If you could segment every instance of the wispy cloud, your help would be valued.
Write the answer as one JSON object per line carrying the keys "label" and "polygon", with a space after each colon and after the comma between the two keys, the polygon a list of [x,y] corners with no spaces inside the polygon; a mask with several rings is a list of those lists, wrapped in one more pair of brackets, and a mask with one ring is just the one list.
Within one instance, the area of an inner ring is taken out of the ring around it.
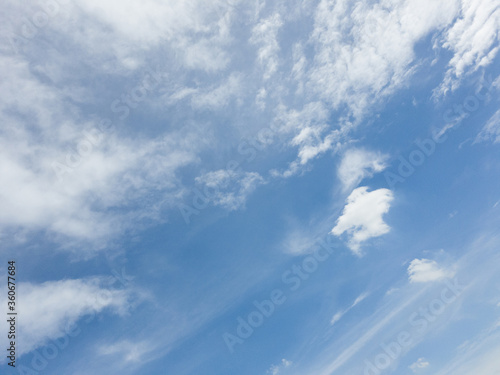
{"label": "wispy cloud", "polygon": [[358,296],[355,300],[347,309],[337,312],[332,318],[329,325],[333,325],[342,319],[343,316],[347,313],[353,308],[364,300],[369,294],[370,293],[365,292]]}
{"label": "wispy cloud", "polygon": [[248,195],[252,193],[258,186],[266,182],[257,172],[243,172],[226,169],[209,172],[196,178],[197,183],[205,186],[211,190],[210,196],[207,201],[215,205],[218,205],[230,210],[235,210],[244,206]]}
{"label": "wispy cloud", "polygon": [[263,79],[267,80],[277,71],[279,63],[279,59],[278,55],[280,48],[277,38],[278,32],[283,25],[283,23],[280,14],[276,13],[271,16],[261,21],[253,28],[250,42],[258,46],[257,58],[263,69]]}
{"label": "wispy cloud", "polygon": [[417,299],[421,293],[417,293],[394,306],[394,308],[387,312],[381,320],[374,322],[370,329],[365,332],[354,342],[345,349],[332,361],[330,360],[328,364],[316,370],[318,374],[325,375],[331,375],[354,356],[371,340],[396,317]]}
{"label": "wispy cloud", "polygon": [[490,141],[494,143],[500,143],[500,109],[491,116],[482,129],[476,137],[474,143],[484,142],[486,141]]}
{"label": "wispy cloud", "polygon": [[[361,118],[370,106],[391,94],[403,84],[413,72],[415,65],[415,56],[414,45],[427,34],[448,24],[453,20],[458,10],[458,0],[440,2],[415,0],[395,3],[389,8],[380,3],[363,2],[359,3],[350,3],[346,1],[333,2],[326,0],[321,0],[316,11],[312,39],[318,51],[314,58],[314,68],[309,73],[309,86],[335,109],[345,104],[349,107],[349,112],[357,118]],[[419,14],[418,19],[413,16]]]}
{"label": "wispy cloud", "polygon": [[498,4],[495,0],[478,1],[470,0],[462,0],[460,3],[460,15],[451,26],[444,34],[443,47],[453,51],[453,56],[449,62],[449,66],[442,84],[439,88],[437,92],[444,94],[449,90],[455,90],[460,84],[465,75],[475,72],[480,68],[489,65],[497,54],[499,50],[498,44],[498,24],[500,21],[500,11]]}
{"label": "wispy cloud", "polygon": [[418,360],[409,366],[409,367],[414,373],[418,373],[419,371],[428,367],[430,363],[423,358],[419,358]]}
{"label": "wispy cloud", "polygon": [[106,279],[94,277],[86,279],[72,279],[46,282],[41,284],[22,283],[18,286],[22,293],[22,317],[19,321],[19,328],[20,334],[23,339],[23,345],[18,347],[18,354],[23,355],[45,344],[49,341],[62,337],[73,330],[74,325],[78,320],[86,315],[90,316],[107,311],[115,314],[124,315],[138,300],[139,296],[126,289],[113,289],[106,287]]}
{"label": "wispy cloud", "polygon": [[282,374],[283,371],[281,370],[288,368],[293,363],[285,359],[282,359],[281,363],[278,365],[272,365],[270,369],[267,372],[267,374],[274,375]]}
{"label": "wispy cloud", "polygon": [[338,169],[338,176],[343,186],[344,192],[356,186],[365,178],[373,176],[373,174],[383,171],[387,166],[386,162],[387,158],[387,155],[366,150],[352,148],[354,149],[348,149],[344,154]]}
{"label": "wispy cloud", "polygon": [[[113,355],[121,357],[121,362],[125,365],[130,362],[133,363],[141,363],[145,364],[146,360],[145,356],[149,353],[154,349],[148,342],[136,342],[136,343],[125,340],[124,341],[114,342],[116,343],[102,345],[98,347],[97,354],[101,356],[113,356]],[[114,363],[118,365],[116,360]]]}

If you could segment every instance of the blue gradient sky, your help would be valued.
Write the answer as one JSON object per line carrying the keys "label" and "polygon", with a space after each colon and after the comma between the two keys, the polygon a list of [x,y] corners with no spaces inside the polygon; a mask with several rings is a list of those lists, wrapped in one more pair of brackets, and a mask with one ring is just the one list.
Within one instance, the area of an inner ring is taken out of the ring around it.
{"label": "blue gradient sky", "polygon": [[[498,275],[500,235],[500,135],[498,31],[500,10],[495,0],[317,1],[170,1],[114,2],[52,0],[30,5],[8,0],[4,5],[0,46],[1,88],[0,197],[1,280],[0,303],[7,307],[7,260],[17,260],[18,335],[16,368],[9,366],[6,357],[0,360],[1,374],[263,374],[279,375],[382,374],[494,374],[500,370],[500,279]],[[0,325],[0,343],[7,348],[7,324]]]}

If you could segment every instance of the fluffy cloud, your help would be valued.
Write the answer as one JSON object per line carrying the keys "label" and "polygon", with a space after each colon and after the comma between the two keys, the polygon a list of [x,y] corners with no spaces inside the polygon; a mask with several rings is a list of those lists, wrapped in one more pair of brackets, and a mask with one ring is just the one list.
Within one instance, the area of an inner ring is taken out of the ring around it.
{"label": "fluffy cloud", "polygon": [[497,110],[487,122],[475,139],[474,143],[477,143],[487,141],[491,141],[494,143],[500,143],[500,110]]}
{"label": "fluffy cloud", "polygon": [[452,271],[442,268],[438,265],[436,261],[431,260],[427,259],[414,259],[410,264],[408,268],[408,273],[410,282],[415,283],[422,283],[442,280],[442,279],[446,278],[451,277],[455,274]]}
{"label": "fluffy cloud", "polygon": [[347,190],[354,187],[360,183],[364,178],[373,176],[373,174],[383,171],[386,167],[387,156],[382,154],[360,149],[349,149],[344,154],[338,169],[338,176],[343,185],[343,189]]}
{"label": "fluffy cloud", "polygon": [[349,237],[348,245],[353,252],[359,255],[361,243],[371,238],[380,236],[390,231],[390,227],[383,221],[383,215],[388,212],[390,208],[390,204],[393,199],[393,193],[387,189],[380,189],[369,192],[367,186],[356,188],[348,197],[342,214],[338,219],[336,224],[331,233],[337,236],[347,233]]}
{"label": "fluffy cloud", "polygon": [[[105,288],[106,280],[102,278],[91,278],[89,279],[75,279],[46,282],[42,284],[21,283],[17,286],[22,293],[22,298],[19,307],[22,311],[22,317],[19,321],[19,335],[22,339],[23,345],[18,347],[19,355],[25,354],[45,344],[49,341],[62,337],[68,332],[73,332],[73,325],[81,318],[87,315],[91,318],[96,314],[106,310],[116,314],[125,314],[133,303],[131,291]],[[6,305],[6,301],[2,299],[2,305]]]}

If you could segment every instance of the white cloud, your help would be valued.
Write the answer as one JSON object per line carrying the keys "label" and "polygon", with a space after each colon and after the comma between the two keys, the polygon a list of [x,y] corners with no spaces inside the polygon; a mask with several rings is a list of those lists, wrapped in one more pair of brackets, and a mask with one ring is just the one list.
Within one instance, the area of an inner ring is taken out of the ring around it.
{"label": "white cloud", "polygon": [[266,89],[262,87],[262,88],[259,89],[255,98],[255,103],[259,109],[263,111],[265,109],[266,105],[266,101],[267,93]]}
{"label": "white cloud", "polygon": [[291,144],[295,146],[299,146],[299,151],[298,155],[300,164],[304,165],[317,156],[331,149],[334,139],[335,139],[334,134],[329,134],[322,138],[321,135],[326,129],[326,127],[318,126],[313,127],[303,127],[298,135],[297,135],[292,139]]}
{"label": "white cloud", "polygon": [[346,309],[338,312],[333,316],[330,322],[330,325],[334,325],[336,323],[347,313],[353,308],[363,301],[368,295],[369,294],[365,292],[357,297],[353,303]]}
{"label": "white cloud", "polygon": [[[24,345],[18,346],[18,354],[21,355],[29,352],[45,344],[50,340],[54,340],[76,330],[73,325],[81,318],[88,314],[91,319],[93,315],[107,310],[116,314],[125,314],[133,303],[131,291],[112,289],[104,287],[106,280],[102,278],[91,278],[87,279],[74,279],[46,282],[41,284],[21,283],[17,286],[22,293],[19,307],[21,314],[18,324],[20,336]],[[7,305],[6,300],[2,300],[2,305]]]}
{"label": "white cloud", "polygon": [[[2,176],[5,180],[0,187],[3,209],[0,215],[0,225],[5,229],[19,227],[35,230],[45,229],[54,234],[76,239],[87,240],[97,243],[121,232],[128,221],[155,214],[154,204],[175,200],[179,193],[179,188],[174,175],[177,168],[195,161],[195,155],[187,147],[183,149],[176,140],[182,136],[165,137],[164,143],[175,143],[177,149],[165,149],[162,141],[149,142],[120,139],[113,135],[108,135],[106,139],[87,156],[81,159],[81,163],[73,169],[67,167],[64,149],[57,145],[49,144],[32,149],[28,145],[22,147],[10,137],[1,139],[3,163],[1,169]],[[147,191],[164,192],[164,196],[149,202],[143,198],[142,192]],[[55,163],[68,171],[60,182],[53,168]],[[128,215],[118,215],[105,211],[116,207],[129,208]],[[26,134],[25,141],[30,143],[35,141],[34,135]],[[81,140],[76,138],[74,144]]]}
{"label": "white cloud", "polygon": [[277,71],[279,63],[279,59],[278,55],[280,48],[277,38],[278,32],[283,25],[281,17],[277,12],[275,14],[263,20],[253,28],[250,42],[258,46],[258,60],[264,70],[263,79],[267,80]]}
{"label": "white cloud", "polygon": [[[447,0],[438,2],[431,0],[414,0],[382,2],[359,2],[322,0],[316,8],[312,33],[307,42],[314,47],[314,56],[306,56],[300,42],[293,44],[291,79],[297,84],[296,95],[302,95],[312,102],[318,101],[327,107],[342,112],[337,124],[326,123],[311,127],[304,120],[292,135],[291,145],[298,146],[298,158],[283,172],[272,171],[275,176],[290,177],[302,171],[305,164],[319,155],[336,147],[343,137],[367,115],[371,109],[406,85],[421,63],[416,59],[415,45],[432,32],[438,33],[450,27],[460,13],[461,5],[464,16],[473,19],[475,13],[487,14],[491,11],[493,0],[488,1],[487,9],[479,12],[479,1],[472,8],[467,0]],[[450,49],[456,48],[454,58],[449,64],[455,65],[468,59],[471,54],[477,57],[473,70],[491,61],[494,51],[489,52],[488,59],[481,52],[487,53],[487,45],[494,43],[492,23],[498,13],[496,9],[483,29],[484,34],[477,35],[472,31],[467,31],[468,36],[476,38],[486,37],[479,43],[469,41],[466,48],[453,39],[450,29],[447,38],[442,38],[441,44]],[[480,17],[472,23],[480,26]],[[470,46],[474,51],[467,51]]]}
{"label": "white cloud", "polygon": [[344,192],[358,185],[364,178],[373,176],[373,174],[383,171],[387,166],[386,164],[387,156],[382,154],[360,149],[349,149],[344,154],[338,169],[338,176],[343,185]]}
{"label": "white cloud", "polygon": [[414,46],[422,38],[432,31],[444,27],[453,20],[458,10],[458,0],[435,1],[431,0],[416,0],[381,2],[359,2],[322,0],[317,8],[314,20],[314,27],[311,42],[315,43],[316,53],[314,59],[314,66],[309,73],[309,88],[336,109],[346,104],[349,112],[359,119],[364,115],[369,107],[402,86],[413,71],[415,57]]}
{"label": "white cloud", "polygon": [[206,92],[193,95],[192,104],[195,109],[202,109],[217,110],[227,105],[232,98],[237,98],[241,90],[242,78],[239,74],[232,74],[228,79],[219,86]]}
{"label": "white cloud", "polygon": [[[283,171],[271,174],[287,177],[300,173],[311,161],[331,150],[339,150],[355,123],[349,115],[361,116],[374,103],[392,93],[406,82],[416,64],[414,60],[414,45],[430,32],[447,27],[459,10],[459,0],[408,0],[403,2],[361,3],[322,0],[314,12],[313,5],[290,6],[282,4],[273,10],[269,5],[220,0],[208,3],[198,0],[162,3],[154,0],[119,2],[115,0],[106,2],[79,0],[62,4],[60,11],[26,48],[27,53],[2,57],[0,67],[11,73],[0,83],[3,98],[1,120],[6,130],[0,137],[2,165],[0,196],[4,209],[0,214],[0,231],[24,229],[46,231],[51,235],[102,242],[142,217],[161,217],[160,212],[186,191],[178,176],[180,168],[199,162],[198,154],[209,142],[210,130],[186,126],[184,130],[173,130],[154,140],[120,132],[110,135],[59,185],[54,183],[51,162],[65,159],[67,151],[81,139],[82,129],[93,129],[95,120],[82,117],[82,110],[95,105],[117,85],[124,86],[150,61],[165,60],[164,75],[169,80],[161,93],[169,92],[172,108],[175,101],[188,97],[194,110],[223,110],[232,104],[233,98],[244,101],[246,88],[259,108],[275,108],[272,132],[282,146],[297,148],[297,159],[287,162]],[[240,182],[220,182],[228,192],[215,197],[215,203],[233,209],[243,205],[247,195],[264,181],[258,173],[232,177]],[[280,33],[289,19],[309,21],[313,16],[312,34],[292,40],[281,40]],[[345,183],[355,185],[381,168],[380,164],[359,160],[359,170],[341,167]],[[258,71],[229,71],[235,53],[241,53],[252,48],[256,50]],[[23,16],[35,14],[38,9],[34,4],[24,7],[15,2],[9,2],[14,24],[22,24]],[[98,80],[104,75],[113,77],[109,92],[103,93],[103,82],[92,88],[88,81],[89,71]],[[478,24],[483,15],[477,7],[463,8],[461,13]],[[232,33],[236,17],[246,17],[242,25],[250,28],[245,33]],[[57,51],[67,47],[79,53],[64,56]],[[233,121],[235,133],[242,128],[240,121]],[[7,50],[9,38],[3,38],[0,45]],[[258,15],[265,7],[267,16],[257,20]],[[237,41],[236,37],[250,35],[249,40]],[[60,36],[52,41],[46,32]],[[448,47],[452,49],[452,34],[450,30]],[[51,43],[56,47],[40,51]],[[332,109],[341,113],[332,117]],[[255,123],[270,121],[258,118]],[[298,87],[286,87],[291,82]]]}
{"label": "white cloud", "polygon": [[348,198],[342,214],[338,219],[336,224],[331,233],[337,236],[341,236],[345,231],[349,237],[348,245],[354,253],[360,254],[360,249],[361,243],[371,238],[380,236],[389,232],[391,228],[383,221],[383,215],[389,211],[391,201],[393,200],[393,193],[387,189],[380,189],[369,192],[367,186],[357,188],[350,194]]}
{"label": "white cloud", "polygon": [[342,319],[342,318],[345,313],[345,311],[338,311],[338,312],[334,314],[330,321],[330,325],[333,325]]}
{"label": "white cloud", "polygon": [[439,93],[445,93],[449,89],[453,90],[459,86],[461,78],[465,75],[490,64],[498,52],[498,29],[500,21],[500,11],[497,0],[485,0],[481,1],[473,0],[462,0],[460,15],[444,35],[443,46],[453,52],[453,56],[449,63],[449,68],[446,73],[443,83],[439,89]]}
{"label": "white cloud", "polygon": [[284,252],[288,254],[295,255],[305,254],[310,251],[316,243],[316,239],[314,235],[312,235],[310,231],[305,230],[305,228],[298,225],[288,233],[283,243]]}
{"label": "white cloud", "polygon": [[496,111],[486,123],[480,132],[475,139],[474,142],[475,143],[487,141],[491,141],[494,143],[500,143],[500,110]]}
{"label": "white cloud", "polygon": [[[116,74],[117,72],[128,73],[147,63],[150,52],[161,45],[167,46],[182,62],[185,67],[213,72],[225,68],[231,59],[226,47],[233,41],[230,31],[237,1],[215,0],[208,3],[198,0],[187,0],[180,2],[159,2],[155,0],[146,0],[142,2],[110,0],[106,2],[78,0],[71,2],[64,0],[55,0],[48,3],[59,3],[58,9],[49,18],[48,24],[40,28],[34,37],[20,48],[28,50],[35,48],[33,42],[47,31],[53,31],[59,35],[58,41],[61,45],[68,43],[71,47],[78,46],[78,59],[98,70]],[[1,41],[9,50],[13,49],[8,44],[11,35],[20,35],[24,23],[41,9],[38,4],[9,2],[8,11],[12,21],[13,29],[4,31],[9,36]]]}
{"label": "white cloud", "polygon": [[198,0],[188,0],[180,2],[160,2],[153,0],[145,0],[139,4],[133,1],[120,2],[113,0],[106,2],[78,0],[74,5],[67,6],[72,17],[59,27],[95,55],[111,55],[117,58],[119,62],[125,64],[129,61],[135,61],[134,67],[145,62],[144,53],[162,43],[167,44],[183,61],[186,67],[211,71],[223,69],[231,59],[224,48],[231,40],[229,31],[232,20],[233,6],[227,1],[215,1],[208,3]]}
{"label": "white cloud", "polygon": [[[388,330],[387,326],[390,326],[405,309],[417,299],[420,293],[415,294],[406,294],[404,300],[398,300],[397,304],[390,306],[384,309],[383,314],[375,314],[375,319],[371,320],[369,326],[362,326],[361,331],[359,325],[355,330],[354,341],[349,345],[337,356],[332,360],[331,353],[326,357],[324,363],[319,365],[315,362],[312,369],[306,373],[325,375],[331,375],[347,362],[378,335],[383,329]],[[331,350],[335,352],[338,347],[337,341],[334,346],[330,346]],[[363,359],[357,363],[363,363]]]}
{"label": "white cloud", "polygon": [[330,130],[327,124],[329,113],[324,104],[320,102],[309,102],[301,110],[289,109],[282,105],[278,107],[276,116],[273,121],[272,129],[283,138],[291,137],[288,145],[298,148],[298,155],[297,159],[290,163],[287,169],[283,172],[279,172],[275,170],[271,171],[272,175],[288,178],[298,173],[303,169],[305,165],[318,156],[326,152],[339,146],[339,141],[344,134],[342,129]]}
{"label": "white cloud", "polygon": [[[84,119],[64,91],[39,78],[30,68],[29,64],[20,58],[1,57],[0,67],[9,67],[10,74],[0,83],[0,91],[6,96],[0,107],[0,119],[4,125],[0,139],[0,156],[3,161],[0,166],[0,199],[2,206],[0,213],[0,233],[20,230],[45,231],[49,236],[64,237],[68,248],[72,240],[92,242],[91,248],[104,246],[109,239],[145,217],[157,217],[159,207],[171,205],[183,192],[176,175],[178,168],[197,162],[197,153],[210,138],[208,131],[203,136],[193,128],[166,133],[153,140],[139,137],[130,137],[118,129],[118,121],[115,117],[110,130],[99,128],[101,121],[93,116]],[[119,214],[117,208],[127,208]]]}
{"label": "white cloud", "polygon": [[[409,0],[401,2],[358,2],[321,0],[313,15],[313,30],[306,43],[314,47],[314,56],[306,55],[300,41],[292,46],[292,64],[290,78],[297,86],[296,93],[311,102],[303,106],[304,110],[291,110],[286,114],[278,112],[276,117],[279,121],[290,119],[290,125],[299,120],[298,111],[303,118],[309,105],[319,105],[329,109],[323,121],[310,126],[307,118],[301,121],[292,134],[291,145],[298,146],[298,158],[283,172],[272,171],[275,176],[290,177],[302,171],[306,163],[329,150],[337,149],[353,127],[357,126],[372,108],[404,86],[418,66],[415,54],[415,45],[428,34],[446,27],[459,11],[459,0],[449,0],[438,2],[431,0]],[[337,110],[341,113],[332,125],[330,109]],[[285,115],[295,115],[294,119]]]}
{"label": "white cloud", "polygon": [[215,205],[219,205],[229,210],[235,210],[244,206],[248,195],[252,193],[258,186],[266,182],[257,172],[243,172],[226,169],[214,170],[196,178],[196,182],[208,188],[207,199]]}
{"label": "white cloud", "polygon": [[275,375],[282,373],[282,370],[289,367],[289,366],[293,363],[285,359],[282,359],[281,364],[277,365],[272,365],[270,369],[267,372],[268,374]]}
{"label": "white cloud", "polygon": [[79,7],[85,12],[109,27],[115,32],[133,41],[145,43],[152,43],[157,42],[162,38],[168,37],[173,35],[184,29],[190,29],[202,31],[202,12],[192,12],[196,7],[198,1],[188,1],[180,3],[162,3],[150,0],[146,0],[140,4],[131,1],[119,2],[111,0],[105,3],[97,1],[91,0],[89,1],[77,1]]}
{"label": "white cloud", "polygon": [[[493,238],[482,233],[462,248],[463,256],[452,265],[459,273],[459,281],[455,280],[450,287],[460,299],[446,307],[447,313],[436,317],[430,321],[426,332],[417,328],[409,331],[414,339],[405,351],[409,353],[414,349],[443,338],[449,339],[450,330],[470,327],[468,321],[471,311],[483,311],[490,317],[481,322],[479,329],[483,332],[475,337],[470,337],[464,342],[462,336],[449,341],[448,350],[456,354],[447,360],[449,365],[442,369],[443,363],[434,363],[432,358],[425,358],[431,364],[421,373],[429,373],[430,365],[432,374],[439,375],[494,374],[499,362],[498,358],[500,332],[498,324],[498,313],[491,303],[497,300],[499,290],[491,285],[497,285],[498,280],[496,249],[497,240],[496,232],[492,232]],[[431,283],[424,285],[405,283],[397,293],[382,298],[377,309],[352,326],[345,335],[331,335],[330,344],[322,343],[322,353],[309,360],[309,366],[304,364],[302,373],[328,375],[339,373],[360,374],[367,368],[365,359],[372,362],[378,353],[383,353],[379,343],[392,341],[400,332],[408,330],[409,326],[408,320],[409,314],[427,306],[443,291],[443,283]],[[339,353],[333,359],[331,353]],[[487,351],[489,357],[482,357]],[[321,331],[321,337],[326,337]],[[438,353],[436,358],[441,359]]]}
{"label": "white cloud", "polygon": [[306,57],[304,53],[303,45],[300,43],[296,43],[293,47],[293,65],[291,73],[291,77],[296,81],[297,85],[296,95],[300,95],[303,94],[304,88],[304,81],[306,70],[307,65],[307,61]]}
{"label": "white cloud", "polygon": [[368,293],[364,293],[360,295],[359,295],[355,300],[351,306],[351,308],[354,307],[363,301],[368,295]]}
{"label": "white cloud", "polygon": [[423,358],[419,358],[416,362],[410,365],[409,368],[415,373],[416,373],[420,370],[428,367],[430,363]]}
{"label": "white cloud", "polygon": [[427,259],[414,259],[410,264],[408,268],[408,273],[410,282],[415,283],[422,283],[442,280],[442,279],[451,277],[455,274],[450,270],[444,269],[439,266],[436,261],[431,260]]}
{"label": "white cloud", "polygon": [[122,359],[125,365],[130,362],[131,363],[142,363],[146,362],[145,357],[148,354],[155,348],[145,341],[133,343],[127,340],[123,340],[112,344],[108,344],[99,346],[97,353],[100,355],[108,356],[113,355],[119,355]]}

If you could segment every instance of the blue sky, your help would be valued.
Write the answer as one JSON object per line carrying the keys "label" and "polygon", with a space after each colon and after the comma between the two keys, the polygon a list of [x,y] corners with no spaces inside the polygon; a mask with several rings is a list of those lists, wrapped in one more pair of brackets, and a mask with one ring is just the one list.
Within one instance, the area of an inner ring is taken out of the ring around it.
{"label": "blue sky", "polygon": [[[154,1],[47,0],[32,5],[8,0],[3,7],[0,46],[1,81],[0,192],[1,285],[0,304],[7,306],[7,260],[16,259],[18,323],[16,368],[9,366],[6,358],[0,359],[1,374],[259,374],[266,375],[397,374],[448,375],[496,374],[500,369],[500,307],[499,246],[500,208],[499,7],[495,0],[315,1],[216,0]],[[0,327],[2,347],[7,347],[7,322]]]}

